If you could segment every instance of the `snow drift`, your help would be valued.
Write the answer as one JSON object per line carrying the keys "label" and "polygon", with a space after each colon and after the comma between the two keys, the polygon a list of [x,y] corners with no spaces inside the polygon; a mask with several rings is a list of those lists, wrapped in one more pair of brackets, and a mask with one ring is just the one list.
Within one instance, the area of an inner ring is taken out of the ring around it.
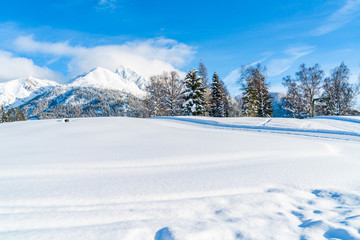
{"label": "snow drift", "polygon": [[179,117],[147,119],[113,118],[71,119],[68,124],[60,120],[49,120],[17,122],[0,125],[0,239],[177,239],[332,239],[359,239],[360,219],[360,134],[360,117],[319,118],[299,120],[293,119],[229,118],[223,119]]}

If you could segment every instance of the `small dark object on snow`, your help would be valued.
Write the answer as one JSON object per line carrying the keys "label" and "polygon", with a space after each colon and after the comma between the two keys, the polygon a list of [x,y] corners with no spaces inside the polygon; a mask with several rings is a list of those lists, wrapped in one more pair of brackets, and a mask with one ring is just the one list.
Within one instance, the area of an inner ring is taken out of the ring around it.
{"label": "small dark object on snow", "polygon": [[71,120],[67,119],[64,119],[64,122],[69,122]]}

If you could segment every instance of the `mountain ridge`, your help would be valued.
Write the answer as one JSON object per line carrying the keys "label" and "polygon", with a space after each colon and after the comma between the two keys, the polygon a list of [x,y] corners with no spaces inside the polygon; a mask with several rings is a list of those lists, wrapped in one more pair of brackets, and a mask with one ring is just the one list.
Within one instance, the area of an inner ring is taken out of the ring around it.
{"label": "mountain ridge", "polygon": [[73,78],[68,82],[64,84],[61,84],[51,80],[44,79],[40,79],[30,76],[12,80],[6,82],[0,83],[0,105],[3,105],[7,107],[17,107],[24,104],[39,95],[56,87],[60,87],[69,91],[74,88],[90,87],[94,88],[116,90],[125,93],[130,94],[139,98],[143,98],[145,95],[145,91],[146,79],[131,69],[121,66],[114,71],[101,67],[96,67]]}

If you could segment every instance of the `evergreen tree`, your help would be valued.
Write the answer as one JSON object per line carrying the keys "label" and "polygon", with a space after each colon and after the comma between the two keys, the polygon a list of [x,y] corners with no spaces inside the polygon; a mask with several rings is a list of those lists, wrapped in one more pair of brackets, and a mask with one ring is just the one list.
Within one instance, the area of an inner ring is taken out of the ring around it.
{"label": "evergreen tree", "polygon": [[205,105],[206,111],[205,115],[210,114],[211,116],[211,87],[208,78],[208,74],[207,69],[205,65],[200,58],[199,67],[199,73],[200,77],[202,77],[203,84],[205,89],[204,94]]}
{"label": "evergreen tree", "polygon": [[182,93],[185,101],[182,106],[184,115],[190,115],[194,116],[199,115],[204,115],[206,111],[205,107],[204,92],[205,90],[203,82],[201,77],[199,75],[198,77],[198,72],[195,68],[193,71],[190,70],[187,75],[185,79],[185,88]]}
{"label": "evergreen tree", "polygon": [[16,111],[12,106],[9,110],[8,108],[6,115],[7,115],[7,120],[8,122],[12,122],[17,120],[16,117]]}
{"label": "evergreen tree", "polygon": [[8,122],[7,114],[5,109],[3,105],[2,105],[0,109],[0,118],[1,116],[0,121],[1,123]]}
{"label": "evergreen tree", "polygon": [[[223,100],[224,102],[224,107],[225,117],[230,117],[232,115],[232,111],[234,111],[231,97],[230,96],[229,92],[224,83],[221,79],[220,81],[221,86],[224,96]],[[234,101],[235,103],[235,100]]]}
{"label": "evergreen tree", "polygon": [[243,107],[242,108],[245,115],[249,117],[256,117],[259,109],[259,105],[258,96],[256,91],[251,83],[244,89],[243,103]]}
{"label": "evergreen tree", "polygon": [[16,121],[24,121],[26,120],[26,116],[23,110],[18,108],[16,108]]}
{"label": "evergreen tree", "polygon": [[265,80],[265,69],[259,64],[254,67],[243,68],[241,75],[241,81],[243,85],[243,111],[247,116],[268,117],[272,116],[273,112],[272,104],[270,100],[271,98],[268,89],[268,85]]}
{"label": "evergreen tree", "polygon": [[208,75],[206,66],[204,64],[200,58],[199,67],[199,74],[202,78],[203,84],[204,82],[204,87],[209,88],[210,86],[208,85],[210,85],[208,81]]}
{"label": "evergreen tree", "polygon": [[217,74],[218,73],[214,73],[213,75],[211,87],[211,110],[210,115],[214,117],[225,117],[225,112],[224,99],[225,101],[224,89],[221,83]]}

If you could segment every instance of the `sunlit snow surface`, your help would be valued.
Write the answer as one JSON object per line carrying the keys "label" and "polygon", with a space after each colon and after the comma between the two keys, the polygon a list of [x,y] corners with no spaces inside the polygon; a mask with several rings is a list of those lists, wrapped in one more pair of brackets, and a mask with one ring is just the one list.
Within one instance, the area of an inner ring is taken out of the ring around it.
{"label": "sunlit snow surface", "polygon": [[192,239],[196,240],[249,239],[360,239],[360,117],[330,117],[299,120],[295,119],[229,118],[224,119],[179,117],[147,119],[109,118],[70,119],[69,124],[59,120],[32,121],[0,124],[0,239],[105,239],[172,240]]}

